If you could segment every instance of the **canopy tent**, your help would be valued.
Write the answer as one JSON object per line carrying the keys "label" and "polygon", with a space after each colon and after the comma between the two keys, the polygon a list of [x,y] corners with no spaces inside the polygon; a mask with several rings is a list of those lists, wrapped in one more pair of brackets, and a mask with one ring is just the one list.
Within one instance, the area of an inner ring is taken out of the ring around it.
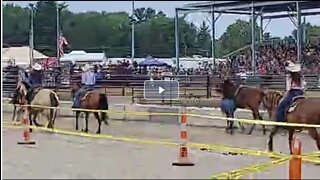
{"label": "canopy tent", "polygon": [[149,55],[146,59],[140,62],[139,63],[140,66],[171,66],[167,64],[167,63],[159,61],[160,60],[155,59],[150,56]]}
{"label": "canopy tent", "polygon": [[[24,46],[20,47],[15,47],[3,48],[2,55],[2,57],[5,57],[6,59],[10,59],[14,60],[16,65],[28,65],[30,64],[31,48],[28,46]],[[49,58],[36,50],[33,50],[33,55],[34,59],[38,59]]]}
{"label": "canopy tent", "polygon": [[79,62],[104,62],[106,59],[105,53],[87,53],[84,51],[73,51],[67,54],[64,54],[64,56],[60,58],[60,62],[70,62],[74,63]]}

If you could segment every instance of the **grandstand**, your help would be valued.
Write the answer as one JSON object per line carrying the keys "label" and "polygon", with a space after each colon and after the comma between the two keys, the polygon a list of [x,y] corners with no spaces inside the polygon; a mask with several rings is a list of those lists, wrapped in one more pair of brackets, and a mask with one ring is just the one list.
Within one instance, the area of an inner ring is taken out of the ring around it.
{"label": "grandstand", "polygon": [[[320,14],[319,7],[320,9],[320,3],[316,1],[209,1],[207,2],[200,2],[187,4],[181,8],[176,8],[176,20],[178,20],[179,12],[210,12],[212,15],[212,33],[214,40],[215,28],[215,23],[219,16],[215,18],[215,13],[222,14],[230,14],[247,15],[251,16],[251,19],[254,23],[259,17],[260,21],[261,30],[260,35],[260,43],[263,38],[263,29],[265,29],[263,24],[263,20],[269,20],[279,18],[284,18],[289,17],[296,27],[297,31],[296,50],[297,57],[297,61],[301,62],[302,48],[301,16],[309,16],[316,15]],[[251,65],[251,69],[256,70],[256,61],[255,57],[256,51],[255,29],[252,22],[251,49]],[[176,22],[175,26],[176,54],[177,64],[179,64],[179,37],[177,36],[179,29],[177,21]],[[213,40],[212,49],[212,57],[215,58],[215,45]],[[216,68],[215,60],[212,61]],[[311,13],[310,10],[314,10]]]}

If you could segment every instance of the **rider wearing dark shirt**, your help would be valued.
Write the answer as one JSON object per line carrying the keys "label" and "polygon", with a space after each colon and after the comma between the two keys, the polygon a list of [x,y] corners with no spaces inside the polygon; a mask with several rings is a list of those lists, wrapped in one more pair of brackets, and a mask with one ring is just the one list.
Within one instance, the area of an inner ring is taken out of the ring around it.
{"label": "rider wearing dark shirt", "polygon": [[27,95],[29,102],[33,99],[32,98],[31,96],[33,95],[35,89],[40,88],[42,85],[42,74],[41,69],[42,71],[42,66],[39,64],[37,63],[33,66],[28,79],[29,79],[29,84],[30,82],[31,88],[29,90]]}

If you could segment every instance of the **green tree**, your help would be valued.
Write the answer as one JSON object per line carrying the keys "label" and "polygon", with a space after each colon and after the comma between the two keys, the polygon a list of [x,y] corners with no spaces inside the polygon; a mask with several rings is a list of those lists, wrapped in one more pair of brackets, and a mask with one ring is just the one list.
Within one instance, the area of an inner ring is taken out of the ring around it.
{"label": "green tree", "polygon": [[198,50],[200,50],[198,54],[201,54],[202,56],[206,56],[210,54],[207,54],[211,52],[211,43],[210,30],[208,25],[207,25],[204,20],[200,26],[199,31],[197,34],[197,44],[200,49]]}
{"label": "green tree", "polygon": [[[225,31],[219,39],[220,46],[219,55],[219,56],[224,55],[237,50],[251,43],[251,20],[250,22],[238,19],[236,22],[228,26],[226,32]],[[260,32],[260,28],[255,22],[255,28],[256,32]],[[256,34],[256,39],[260,38],[258,33],[256,33]]]}
{"label": "green tree", "polygon": [[[112,13],[104,12],[96,12],[74,13],[69,11],[66,4],[59,4],[61,9],[60,14],[60,27],[64,35],[68,41],[70,50],[84,50],[88,52],[100,52],[104,50],[108,57],[121,57],[131,55],[131,27],[132,19],[127,12],[118,12]],[[158,57],[171,57],[175,55],[175,51],[174,18],[167,17],[162,11],[157,11],[151,8],[139,8],[135,10],[135,17],[138,21],[135,27],[135,53],[136,57],[144,57],[149,54]],[[36,3],[35,10],[34,24],[35,48],[46,55],[52,56],[56,56],[56,9],[57,3],[53,1],[40,1]],[[30,21],[30,11],[29,9],[11,5],[4,5],[4,36],[4,43],[11,44],[19,44],[28,45]],[[192,55],[197,53],[199,48],[207,48],[206,36],[210,38],[204,27],[199,29],[192,23],[187,22],[184,16],[179,18],[180,51],[181,55]],[[197,40],[200,40],[201,47],[198,47]]]}
{"label": "green tree", "polygon": [[15,6],[14,4],[7,4],[3,5],[3,39],[4,43],[10,44],[13,45],[27,45],[29,44],[29,40],[30,18],[30,13],[28,8],[23,8],[19,6]]}

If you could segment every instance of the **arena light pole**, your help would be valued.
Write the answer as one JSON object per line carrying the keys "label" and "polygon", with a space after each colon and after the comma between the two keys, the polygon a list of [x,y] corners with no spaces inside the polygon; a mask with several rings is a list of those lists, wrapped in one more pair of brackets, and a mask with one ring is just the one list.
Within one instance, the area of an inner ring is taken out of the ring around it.
{"label": "arena light pole", "polygon": [[215,52],[215,18],[214,7],[212,4],[211,9],[211,18],[212,34],[212,45],[211,43],[212,49],[212,55],[213,61],[212,63],[214,71],[216,67]]}
{"label": "arena light pole", "polygon": [[252,65],[251,63],[253,73],[255,76],[255,26],[254,28],[255,24],[255,16],[254,5],[254,1],[252,1],[251,14],[252,12],[251,17],[251,36],[252,44],[251,51],[252,49],[251,59],[252,63],[251,61]]}
{"label": "arena light pole", "polygon": [[60,21],[59,18],[59,1],[56,1],[56,44],[57,58],[59,66],[60,64],[60,56],[59,58],[60,54],[59,42],[60,36],[60,32],[59,28],[60,30],[59,21]]}
{"label": "arena light pole", "polygon": [[301,13],[299,1],[296,1],[296,5],[297,19],[297,40],[296,44],[297,48],[297,58],[298,64],[299,62],[301,66],[302,65],[301,58],[301,33],[302,35],[301,30]]}
{"label": "arena light pole", "polygon": [[131,28],[132,26],[131,32],[132,36],[131,41],[131,55],[132,63],[134,62],[135,50],[135,27],[134,22],[135,24],[134,18],[135,20],[135,16],[134,9],[135,11],[134,1],[132,1],[132,21]]}
{"label": "arena light pole", "polygon": [[29,53],[30,59],[30,67],[31,67],[33,63],[34,53],[33,55],[34,45],[34,4],[30,3],[29,5],[30,9],[30,16],[31,14],[30,20],[31,18],[30,23],[30,29],[29,44],[30,48],[29,46],[30,52],[29,50],[30,55]]}
{"label": "arena light pole", "polygon": [[175,50],[176,60],[177,72],[179,73],[180,66],[179,57],[179,39],[178,28],[179,28],[178,26],[179,22],[178,24],[179,19],[178,14],[179,9],[177,8],[175,8]]}

